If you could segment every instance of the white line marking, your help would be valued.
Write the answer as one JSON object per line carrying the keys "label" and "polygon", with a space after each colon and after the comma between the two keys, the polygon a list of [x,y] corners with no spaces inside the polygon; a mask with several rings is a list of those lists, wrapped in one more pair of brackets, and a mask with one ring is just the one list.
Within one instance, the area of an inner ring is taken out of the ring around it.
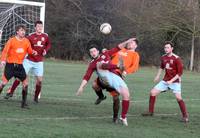
{"label": "white line marking", "polygon": [[[95,116],[90,116],[92,117],[39,117],[23,118],[0,118],[0,120],[15,121],[31,120],[78,120],[85,119],[83,120],[88,119],[108,119],[113,117],[111,116],[97,116],[99,117]],[[178,114],[179,113],[176,113],[172,114],[155,114],[155,116],[177,116]],[[139,114],[137,115],[126,115],[129,117],[136,117],[140,116],[143,117]]]}
{"label": "white line marking", "polygon": [[[63,101],[61,100],[66,101],[88,101],[90,100],[78,98],[66,98],[52,97],[47,97],[43,96],[42,99],[47,100],[56,100]],[[137,100],[129,101],[132,103],[140,103],[147,102],[150,100],[148,99],[144,100]],[[161,100],[161,99],[158,101],[167,102],[176,102],[176,99]],[[184,101],[200,101],[200,99],[184,99]],[[21,97],[21,95],[14,95],[13,98],[14,99]],[[4,97],[2,94],[0,97]],[[112,101],[112,99],[110,99],[108,100]],[[72,97],[71,95],[70,97]],[[95,102],[95,99],[94,100]]]}
{"label": "white line marking", "polygon": [[[73,98],[63,98],[49,97],[42,97],[45,99],[54,100],[58,100],[71,101],[69,100],[74,101],[89,101],[85,99]],[[129,101],[135,103],[143,102],[147,102],[150,100],[148,99],[144,100],[137,100]],[[176,101],[176,99],[172,99],[168,100],[160,100],[158,101],[167,102]],[[200,101],[200,99],[184,99],[184,101]]]}
{"label": "white line marking", "polygon": [[[39,117],[23,118],[0,118],[0,121],[17,121],[32,120],[44,120],[42,121],[48,120],[46,121],[53,120],[79,120],[94,119],[112,119],[112,116],[92,116],[94,117],[90,116],[92,117]],[[171,116],[179,116],[179,114],[177,113],[173,113],[175,114],[154,114],[154,116],[158,116],[161,117],[166,116],[164,117]],[[135,115],[128,115],[127,114],[128,118],[133,117],[138,117],[140,116],[142,118],[146,118],[148,117],[143,117],[139,114]],[[191,117],[200,117],[199,114],[193,114],[191,115],[189,116]]]}

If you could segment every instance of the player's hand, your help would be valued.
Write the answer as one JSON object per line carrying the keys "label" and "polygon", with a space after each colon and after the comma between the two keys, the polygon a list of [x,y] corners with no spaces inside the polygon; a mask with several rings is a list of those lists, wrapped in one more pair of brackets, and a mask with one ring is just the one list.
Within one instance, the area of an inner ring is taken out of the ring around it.
{"label": "player's hand", "polygon": [[83,92],[83,88],[80,87],[76,93],[76,96],[80,96]]}
{"label": "player's hand", "polygon": [[136,38],[131,38],[126,41],[126,46],[124,48],[128,49],[127,48],[127,44],[129,44],[131,42],[136,40]]}
{"label": "player's hand", "polygon": [[34,50],[33,49],[32,55],[36,56],[37,54],[38,56],[38,52]]}
{"label": "player's hand", "polygon": [[159,75],[158,77],[157,75],[154,79],[154,82],[158,82],[160,79]]}
{"label": "player's hand", "polygon": [[44,57],[47,53],[45,49],[44,49],[42,54]]}
{"label": "player's hand", "polygon": [[5,61],[1,61],[0,68],[3,68],[5,66],[6,62]]}
{"label": "player's hand", "polygon": [[134,41],[137,39],[135,38],[131,38],[127,40],[127,43],[131,43],[129,42]]}
{"label": "player's hand", "polygon": [[129,41],[130,42],[131,41],[135,41],[136,40],[135,36],[134,38],[130,38]]}
{"label": "player's hand", "polygon": [[173,83],[172,81],[167,81],[168,86],[169,85]]}

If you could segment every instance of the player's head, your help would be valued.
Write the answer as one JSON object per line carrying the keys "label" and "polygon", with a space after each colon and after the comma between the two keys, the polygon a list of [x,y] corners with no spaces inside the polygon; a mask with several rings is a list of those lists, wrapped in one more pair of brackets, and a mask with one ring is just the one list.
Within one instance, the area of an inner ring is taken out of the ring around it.
{"label": "player's head", "polygon": [[99,56],[99,50],[98,50],[96,45],[91,45],[89,49],[89,51],[91,58],[95,59],[96,58]]}
{"label": "player's head", "polygon": [[25,37],[26,29],[25,25],[18,25],[16,28],[16,35],[20,38],[21,38]]}
{"label": "player's head", "polygon": [[172,42],[168,41],[167,40],[164,44],[164,50],[166,54],[171,54],[173,52],[173,48],[174,46]]}
{"label": "player's head", "polygon": [[138,44],[138,40],[136,39],[132,41],[127,44],[126,48],[130,50],[135,50],[137,48]]}
{"label": "player's head", "polygon": [[43,22],[41,21],[36,21],[35,24],[35,29],[36,33],[42,33],[43,31]]}

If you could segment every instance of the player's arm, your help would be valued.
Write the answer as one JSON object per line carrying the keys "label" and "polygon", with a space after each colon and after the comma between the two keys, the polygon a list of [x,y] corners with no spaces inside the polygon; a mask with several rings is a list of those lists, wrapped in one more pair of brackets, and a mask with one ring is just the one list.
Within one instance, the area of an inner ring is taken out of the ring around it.
{"label": "player's arm", "polygon": [[121,49],[125,48],[127,44],[131,42],[132,41],[136,40],[136,38],[131,38],[119,44],[118,47]]}
{"label": "player's arm", "polygon": [[131,38],[119,44],[118,46],[106,51],[105,53],[109,55],[111,57],[119,51],[126,47],[127,44],[132,41],[136,40],[136,38]]}
{"label": "player's arm", "polygon": [[86,80],[82,80],[81,84],[80,84],[79,88],[76,93],[77,97],[78,96],[82,94],[84,89],[87,84],[88,81]]}
{"label": "player's arm", "polygon": [[49,39],[49,37],[47,37],[47,39],[45,47],[43,51],[43,56],[45,56],[51,47],[51,43]]}
{"label": "player's arm", "polygon": [[180,58],[177,58],[176,62],[177,68],[177,74],[170,80],[166,82],[169,84],[170,84],[174,82],[175,81],[180,78],[183,72],[183,65]]}
{"label": "player's arm", "polygon": [[91,63],[90,63],[88,68],[86,72],[80,85],[78,91],[77,89],[76,95],[78,96],[82,94],[84,89],[87,84],[87,83],[91,77],[93,72],[94,72],[94,68],[93,68]]}
{"label": "player's arm", "polygon": [[125,70],[124,65],[120,64],[114,65],[116,64],[108,63],[100,63],[98,66],[98,68],[105,70],[112,70],[119,69],[120,71],[124,71]]}
{"label": "player's arm", "polygon": [[27,41],[27,45],[28,49],[27,47],[27,53],[31,55],[37,55],[38,54],[37,51],[36,51],[32,49],[30,41]]}
{"label": "player's arm", "polygon": [[108,63],[102,63],[100,66],[100,68],[106,70],[119,69],[119,66],[114,64]]}
{"label": "player's arm", "polygon": [[11,40],[13,39],[9,39],[4,48],[2,52],[1,59],[1,67],[3,67],[6,63],[6,61],[7,55],[11,45]]}
{"label": "player's arm", "polygon": [[161,75],[163,70],[165,67],[162,57],[161,56],[161,61],[160,68],[159,68],[157,73],[154,79],[154,82],[158,82],[160,79],[160,75]]}
{"label": "player's arm", "polygon": [[160,75],[162,74],[162,70],[164,69],[160,68],[159,68],[156,75],[154,79],[154,82],[158,82],[160,79]]}

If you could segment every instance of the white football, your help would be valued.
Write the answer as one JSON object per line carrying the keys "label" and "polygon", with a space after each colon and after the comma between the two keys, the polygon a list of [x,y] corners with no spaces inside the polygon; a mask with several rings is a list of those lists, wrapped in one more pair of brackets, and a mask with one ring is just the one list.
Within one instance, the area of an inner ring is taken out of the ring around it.
{"label": "white football", "polygon": [[110,24],[108,23],[104,23],[102,24],[101,24],[100,28],[100,32],[102,32],[104,34],[109,34],[112,30],[112,28]]}

